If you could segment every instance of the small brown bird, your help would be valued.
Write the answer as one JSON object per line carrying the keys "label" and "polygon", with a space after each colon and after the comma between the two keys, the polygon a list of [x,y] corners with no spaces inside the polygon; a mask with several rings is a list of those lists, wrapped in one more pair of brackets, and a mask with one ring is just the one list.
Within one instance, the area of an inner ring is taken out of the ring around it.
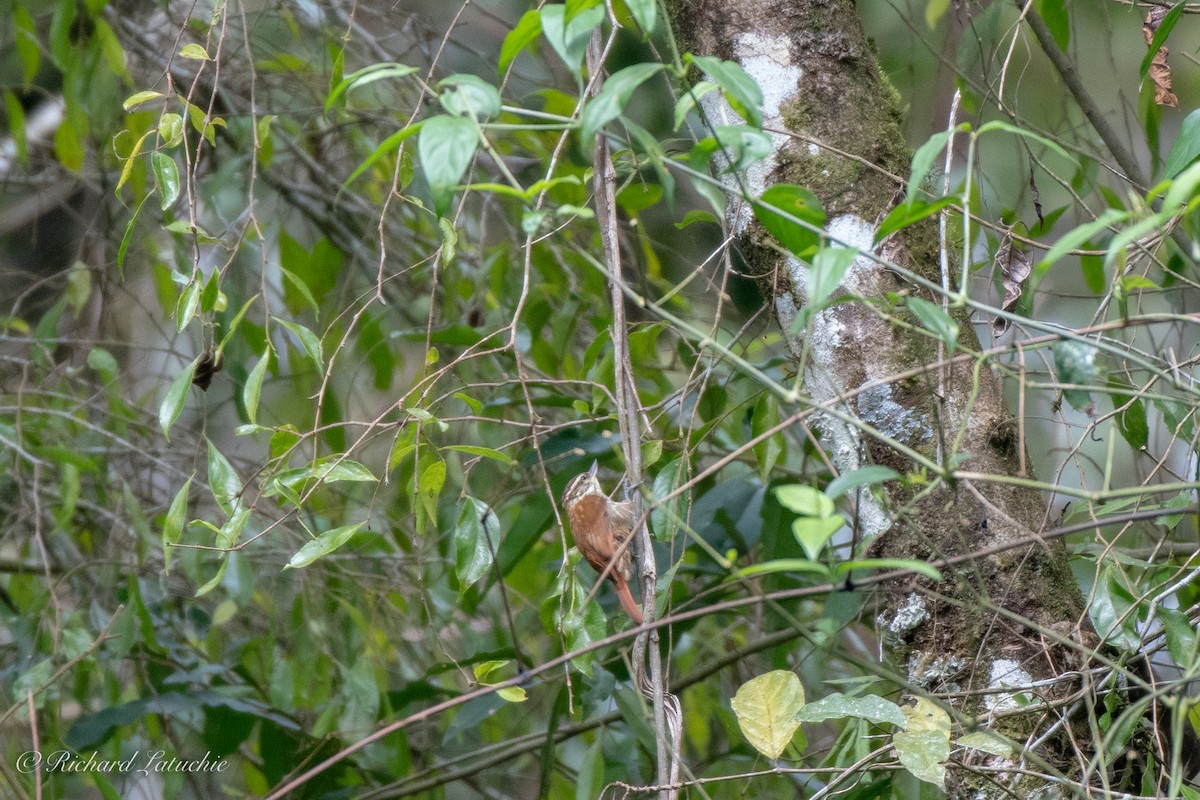
{"label": "small brown bird", "polygon": [[[562,503],[567,515],[577,547],[592,568],[601,574],[607,568],[615,553],[632,535],[632,508],[629,502],[615,502],[604,493],[596,476],[598,464],[594,462],[589,471],[578,475],[569,482],[563,494]],[[630,548],[625,547],[620,553],[608,574],[622,607],[637,626],[643,623],[643,617],[630,591],[629,582],[632,573]]]}

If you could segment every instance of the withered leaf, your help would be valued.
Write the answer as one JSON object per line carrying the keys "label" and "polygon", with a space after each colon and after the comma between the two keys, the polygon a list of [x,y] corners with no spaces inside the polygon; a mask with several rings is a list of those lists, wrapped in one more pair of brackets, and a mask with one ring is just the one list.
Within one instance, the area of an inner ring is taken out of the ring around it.
{"label": "withered leaf", "polygon": [[[1027,256],[1014,241],[1010,234],[1002,241],[995,258],[995,262],[1000,271],[1004,297],[1001,307],[1005,312],[1014,307],[1022,293],[1021,285],[1030,275],[1032,268]],[[997,316],[992,322],[994,334],[999,335],[1007,331],[1009,324],[1008,320]]]}
{"label": "withered leaf", "polygon": [[[1153,56],[1147,73],[1154,85],[1155,103],[1159,105],[1167,105],[1178,109],[1178,100],[1172,89],[1172,74],[1167,59],[1169,52],[1167,46],[1162,46]],[[1147,46],[1152,46],[1154,35],[1169,9],[1160,7],[1156,7],[1151,9],[1146,18],[1142,29]]]}

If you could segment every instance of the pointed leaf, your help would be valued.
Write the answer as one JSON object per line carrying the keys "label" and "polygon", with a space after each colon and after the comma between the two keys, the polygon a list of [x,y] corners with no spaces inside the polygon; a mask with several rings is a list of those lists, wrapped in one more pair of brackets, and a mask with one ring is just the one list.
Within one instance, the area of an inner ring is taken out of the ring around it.
{"label": "pointed leaf", "polygon": [[791,741],[799,726],[796,717],[805,704],[804,690],[798,677],[790,671],[777,670],[753,678],[740,687],[731,702],[732,707],[744,736],[760,752],[772,759],[777,759]]}

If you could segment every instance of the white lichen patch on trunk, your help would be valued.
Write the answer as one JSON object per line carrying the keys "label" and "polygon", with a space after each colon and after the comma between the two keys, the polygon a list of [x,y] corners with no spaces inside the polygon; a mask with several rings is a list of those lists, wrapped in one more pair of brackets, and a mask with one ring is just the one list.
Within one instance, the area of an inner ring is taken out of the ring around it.
{"label": "white lichen patch on trunk", "polygon": [[1034,680],[1030,674],[1022,668],[1018,662],[1010,659],[998,659],[992,662],[988,687],[991,692],[985,699],[986,706],[990,711],[997,712],[1017,709],[1022,705],[1017,699],[1018,693],[1003,691],[1013,687],[1029,686]]}
{"label": "white lichen patch on trunk", "polygon": [[[732,57],[757,83],[762,91],[764,127],[781,128],[781,109],[784,103],[797,93],[802,70],[791,61],[790,37],[768,35],[756,32],[748,32],[736,35],[732,43]],[[772,154],[745,169],[744,177],[745,186],[751,196],[757,197],[768,187],[771,176],[779,162],[777,155],[790,138],[782,134],[772,133]],[[730,126],[745,124],[720,92],[710,92],[701,98],[701,105],[709,122],[714,125]],[[753,218],[749,205],[743,202],[730,206],[729,221],[735,233],[743,234]],[[725,183],[734,194],[741,188],[727,175]]]}
{"label": "white lichen patch on trunk", "polygon": [[[835,307],[816,313],[807,329],[796,329],[798,311],[807,301],[809,266],[795,257],[788,257],[785,264],[793,290],[776,297],[776,313],[794,356],[800,359],[807,336],[807,362],[805,389],[816,402],[827,402],[851,392],[838,354],[844,344],[871,340],[872,334],[854,329],[847,321],[861,318],[842,315]],[[826,227],[831,245],[856,249],[860,253],[843,276],[841,285],[854,294],[865,295],[876,293],[877,264],[867,255],[873,250],[874,227],[858,216],[847,214],[832,219]],[[831,415],[821,414],[819,424],[827,451],[840,472],[846,473],[863,466],[863,448],[859,429]],[[890,522],[882,506],[868,490],[856,494],[859,531],[866,540],[888,529]],[[919,432],[929,424],[909,411],[904,419],[907,430]],[[855,410],[847,406],[843,410],[854,415]],[[907,411],[892,401],[896,409]]]}

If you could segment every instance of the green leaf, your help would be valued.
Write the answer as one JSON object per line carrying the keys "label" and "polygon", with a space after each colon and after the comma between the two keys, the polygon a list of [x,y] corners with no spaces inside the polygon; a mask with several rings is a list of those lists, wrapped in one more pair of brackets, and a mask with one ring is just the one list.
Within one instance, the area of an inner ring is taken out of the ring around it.
{"label": "green leaf", "polygon": [[501,103],[500,94],[496,88],[477,76],[469,74],[455,74],[444,79],[436,84],[443,90],[439,97],[439,102],[449,114],[462,116],[473,117],[478,120],[490,120],[500,113]]}
{"label": "green leaf", "polygon": [[141,104],[149,100],[164,96],[161,92],[150,90],[145,90],[134,93],[125,99],[122,104],[124,109],[128,111]]}
{"label": "green leaf", "polygon": [[169,507],[164,522],[162,532],[162,543],[164,558],[164,574],[169,574],[169,568],[174,546],[178,544],[181,539],[186,521],[188,496],[193,476],[189,476],[186,482],[176,494]]}
{"label": "green leaf", "polygon": [[[158,131],[160,137],[167,147],[174,147],[182,141],[183,129],[183,117],[177,113],[170,112],[162,115],[159,120]],[[131,156],[135,154],[141,148],[135,148],[135,152]]]}
{"label": "green leaf", "polygon": [[318,537],[307,543],[291,557],[284,569],[299,569],[307,566],[319,558],[326,556],[335,551],[347,543],[367,523],[363,521],[358,523],[339,527],[322,533]]}
{"label": "green leaf", "polygon": [[602,4],[577,13],[571,20],[566,20],[566,5],[543,5],[540,14],[541,29],[547,41],[573,73],[579,74],[584,55],[593,30],[604,21],[606,10]]}
{"label": "green leaf", "polygon": [[268,348],[253,368],[247,377],[242,394],[243,403],[247,413],[247,417],[251,423],[256,423],[261,391],[270,360],[270,349]]}
{"label": "green leaf", "polygon": [[61,164],[67,169],[73,172],[79,173],[83,165],[85,154],[83,139],[84,132],[77,129],[77,128],[69,116],[61,122],[54,135],[54,148],[55,154]]}
{"label": "green leaf", "polygon": [[779,503],[786,508],[802,516],[823,518],[830,517],[835,514],[835,508],[832,499],[813,487],[800,484],[792,484],[775,487],[774,492]]}
{"label": "green leaf", "polygon": [[740,687],[730,702],[744,736],[759,752],[771,759],[777,759],[791,741],[800,724],[795,720],[805,703],[804,690],[798,677],[790,671],[776,670],[751,679]]}
{"label": "green leaf", "polygon": [[815,574],[832,583],[832,574],[828,566],[819,562],[807,559],[776,559],[738,569],[737,576],[744,577],[783,572],[802,572]]}
{"label": "green leaf", "polygon": [[1163,626],[1163,630],[1169,654],[1174,662],[1179,665],[1184,666],[1195,663],[1197,652],[1198,638],[1196,629],[1188,615],[1178,610],[1160,607],[1158,611],[1158,617]]}
{"label": "green leaf", "polygon": [[389,136],[375,148],[372,152],[351,174],[343,183],[343,189],[347,187],[368,170],[381,159],[398,149],[404,140],[419,132],[424,123],[422,122],[404,128]]}
{"label": "green leaf", "polygon": [[181,414],[194,374],[199,357],[190,362],[176,377],[171,384],[159,407],[158,420],[165,437],[169,438],[169,430]]}
{"label": "green leaf", "polygon": [[920,322],[946,344],[948,350],[954,350],[959,332],[959,325],[939,306],[916,296],[909,296],[906,301],[909,309]]}
{"label": "green leaf", "polygon": [[204,47],[196,43],[189,43],[182,48],[179,52],[180,56],[186,59],[197,60],[212,60]]}
{"label": "green leaf", "polygon": [[488,572],[492,564],[494,551],[498,541],[497,518],[487,504],[468,495],[462,502],[454,533],[455,562],[460,596]]}
{"label": "green leaf", "polygon": [[306,354],[314,363],[318,370],[323,369],[322,345],[318,336],[305,326],[276,317],[272,318],[298,337]]}
{"label": "green leaf", "polygon": [[927,577],[936,582],[940,582],[943,578],[942,573],[931,565],[923,561],[907,559],[858,559],[839,562],[836,570],[838,575],[845,575],[857,569],[880,569],[885,570],[904,569]]}
{"label": "green leaf", "polygon": [[1068,232],[1058,239],[1035,268],[1035,272],[1039,277],[1045,273],[1050,266],[1069,252],[1108,228],[1126,220],[1130,216],[1128,212],[1116,209],[1107,209],[1101,216],[1092,222],[1080,226]]}
{"label": "green leaf", "polygon": [[339,100],[351,90],[365,86],[380,80],[402,78],[417,72],[417,68],[393,62],[381,62],[360,69],[347,76],[333,87],[329,93],[324,106],[324,110],[327,114]]}
{"label": "green leaf", "polygon": [[437,519],[437,502],[445,481],[446,473],[446,465],[444,461],[438,460],[429,464],[421,474],[418,485],[418,492],[423,509],[429,519]]}
{"label": "green leaf", "polygon": [[891,210],[878,227],[874,236],[874,242],[878,243],[891,234],[916,223],[937,213],[956,202],[959,198],[948,196],[931,201],[925,201],[921,199],[912,199],[898,205]]}
{"label": "green leaf", "polygon": [[985,731],[976,731],[976,732],[962,736],[955,740],[955,745],[966,747],[1008,759],[1013,753],[1012,745],[998,734]]}
{"label": "green leaf", "polygon": [[839,286],[846,272],[858,256],[858,251],[852,248],[836,247],[827,247],[817,252],[811,262],[806,290],[811,307],[815,310],[823,309],[834,292]]}
{"label": "green leaf", "polygon": [[1178,0],[1174,6],[1162,19],[1156,29],[1139,68],[1139,80],[1144,81],[1147,77],[1150,66],[1155,56],[1163,46],[1188,4],[1183,0]]}
{"label": "green leaf", "polygon": [[757,219],[788,250],[798,257],[806,259],[819,244],[821,235],[820,230],[825,223],[826,216],[820,202],[812,192],[801,186],[777,183],[766,190],[754,205],[754,212]]}
{"label": "green leaf", "polygon": [[846,524],[841,514],[829,517],[800,517],[792,522],[792,531],[795,538],[810,559],[816,561],[819,557],[822,550],[833,534]]}
{"label": "green leaf", "polygon": [[698,56],[692,55],[691,60],[715,84],[720,88],[732,108],[749,123],[756,128],[761,128],[763,123],[762,109],[763,101],[762,91],[754,79],[736,62],[722,60],[712,56]]}
{"label": "green leaf", "polygon": [[235,504],[242,490],[242,483],[236,472],[228,460],[210,440],[208,444],[207,474],[210,489],[217,504],[228,515],[232,515]]}
{"label": "green leaf", "polygon": [[[922,185],[929,177],[934,162],[945,146],[951,135],[951,131],[940,131],[932,136],[915,151],[911,162],[910,173],[906,190],[906,202],[911,202],[918,199],[918,191]],[[967,131],[970,127],[964,123],[955,128],[955,132]]]}
{"label": "green leaf", "polygon": [[16,4],[12,12],[12,18],[16,32],[14,37],[17,54],[22,65],[23,79],[24,86],[28,87],[40,69],[41,59],[41,50],[38,40],[37,27],[31,15],[24,4]]}
{"label": "green leaf", "polygon": [[871,695],[860,697],[847,696],[841,693],[833,693],[817,701],[805,705],[797,714],[797,721],[804,723],[821,722],[830,719],[855,718],[874,723],[884,723],[903,728],[907,725],[907,720],[900,706],[879,696]]}
{"label": "green leaf", "polygon": [[173,158],[159,151],[154,151],[151,155],[152,170],[159,188],[161,208],[166,211],[178,197],[180,189],[178,168]]}
{"label": "green leaf", "polygon": [[[1136,450],[1140,450],[1148,445],[1149,431],[1145,407],[1141,400],[1134,399],[1130,405],[1118,415],[1117,420],[1119,431],[1128,444]],[[1120,403],[1122,398],[1115,398],[1115,402]]]}
{"label": "green leaf", "polygon": [[524,13],[518,23],[505,37],[500,52],[497,71],[498,75],[503,75],[511,63],[518,55],[532,44],[542,34],[541,16],[539,10],[529,10]]}
{"label": "green leaf", "polygon": [[3,91],[5,103],[5,111],[7,115],[7,125],[18,161],[23,165],[28,163],[28,147],[25,115],[22,103],[12,91]]}
{"label": "green leaf", "polygon": [[847,473],[844,473],[829,483],[824,492],[827,497],[835,499],[859,487],[868,486],[900,479],[901,475],[890,468],[880,465],[866,465]]}
{"label": "green leaf", "polygon": [[89,350],[87,358],[87,362],[88,366],[97,372],[103,381],[111,381],[115,376],[118,369],[118,365],[115,359],[108,350],[98,347],[94,347]]}
{"label": "green leaf", "polygon": [[[1095,379],[1095,348],[1077,341],[1058,341],[1052,347],[1056,371],[1060,382],[1077,386],[1087,386]],[[1086,389],[1076,388],[1064,389],[1064,396],[1073,408],[1082,409],[1090,403],[1090,394]]]}
{"label": "green leaf", "polygon": [[624,68],[609,76],[596,96],[590,99],[582,112],[580,133],[582,145],[585,149],[590,149],[593,137],[607,123],[621,114],[634,92],[642,83],[665,68],[663,63],[639,63]]}
{"label": "green leaf", "polygon": [[991,120],[980,127],[977,132],[977,136],[980,137],[994,130],[1001,131],[1027,138],[1045,147],[1060,156],[1074,166],[1078,166],[1078,162],[1060,145],[1056,141],[1029,130],[1013,125],[1002,120]]}
{"label": "green leaf", "polygon": [[522,687],[516,686],[499,689],[496,692],[497,695],[508,702],[513,703],[517,703],[524,702],[527,698],[527,693]]}
{"label": "green leaf", "polygon": [[435,202],[435,207],[439,216],[446,216],[452,188],[460,182],[476,153],[479,143],[477,124],[468,118],[456,116],[438,115],[425,121],[418,139],[418,156]]}
{"label": "green leaf", "polygon": [[907,721],[906,728],[893,734],[893,743],[901,764],[917,778],[945,789],[945,762],[949,757],[950,719],[947,713],[931,701],[918,696],[915,706],[906,707],[902,709]]}
{"label": "green leaf", "polygon": [[[1179,133],[1174,142],[1168,155],[1161,178],[1165,180],[1172,179],[1193,163],[1200,155],[1200,109],[1196,109],[1188,114],[1182,122]],[[1181,2],[1176,8],[1183,7]]]}
{"label": "green leaf", "polygon": [[492,459],[508,466],[512,466],[516,463],[513,459],[501,452],[495,449],[481,446],[463,445],[450,445],[442,449],[461,452],[473,455]]}
{"label": "green leaf", "polygon": [[652,36],[655,30],[657,17],[657,0],[626,0],[626,5],[634,19],[643,30],[647,37]]}
{"label": "green leaf", "polygon": [[1064,53],[1068,52],[1070,40],[1070,20],[1066,7],[1065,0],[1040,0],[1036,7],[1057,45]]}

